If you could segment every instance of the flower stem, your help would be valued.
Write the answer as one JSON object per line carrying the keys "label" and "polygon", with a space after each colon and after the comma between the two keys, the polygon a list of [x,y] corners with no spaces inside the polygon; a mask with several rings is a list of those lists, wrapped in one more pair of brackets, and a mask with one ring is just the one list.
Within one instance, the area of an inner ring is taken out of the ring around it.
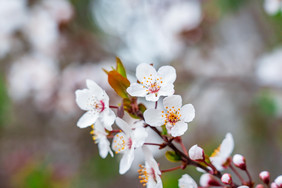
{"label": "flower stem", "polygon": [[157,109],[158,103],[158,101],[156,101],[155,104],[155,109]]}
{"label": "flower stem", "polygon": [[188,154],[187,150],[182,141],[182,138],[180,136],[179,139],[180,142],[179,142],[184,153],[188,156]]}
{"label": "flower stem", "polygon": [[151,145],[160,146],[160,147],[164,145],[160,144],[154,143],[144,143],[144,145]]}
{"label": "flower stem", "polygon": [[244,184],[245,186],[245,181],[244,180],[237,170],[232,166],[232,164],[229,165],[230,168],[236,175],[240,180],[243,186]]}
{"label": "flower stem", "polygon": [[252,187],[253,187],[253,184],[251,176],[248,170],[246,169],[245,171],[248,177],[249,181],[249,186]]}
{"label": "flower stem", "polygon": [[161,173],[170,172],[176,170],[181,169],[181,166],[178,166],[176,167],[164,170],[161,170]]}
{"label": "flower stem", "polygon": [[118,106],[113,106],[111,105],[108,107],[118,109]]}

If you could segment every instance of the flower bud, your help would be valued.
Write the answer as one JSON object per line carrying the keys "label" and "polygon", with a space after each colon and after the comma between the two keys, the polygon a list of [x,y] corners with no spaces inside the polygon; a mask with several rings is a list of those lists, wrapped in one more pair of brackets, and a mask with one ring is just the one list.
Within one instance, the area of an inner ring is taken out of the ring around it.
{"label": "flower bud", "polygon": [[232,178],[230,174],[228,173],[226,173],[222,175],[221,179],[222,183],[223,183],[227,185],[231,185],[232,183]]}
{"label": "flower bud", "polygon": [[204,152],[202,148],[197,146],[198,145],[196,145],[192,146],[189,150],[189,156],[192,160],[199,161],[204,160],[205,156],[204,158]]}
{"label": "flower bud", "polygon": [[237,187],[239,188],[249,188],[249,186],[243,185],[241,186]]}
{"label": "flower bud", "polygon": [[271,188],[279,188],[277,184],[274,182],[271,183]]}
{"label": "flower bud", "polygon": [[239,154],[235,154],[233,157],[233,162],[235,166],[243,170],[246,170],[246,162],[245,157]]}
{"label": "flower bud", "polygon": [[263,171],[261,172],[260,172],[259,176],[262,181],[266,184],[268,185],[270,181],[270,175],[268,171]]}
{"label": "flower bud", "polygon": [[221,186],[221,184],[216,180],[218,179],[215,179],[211,174],[205,173],[207,174],[203,174],[200,178],[200,185],[204,187],[215,186]]}
{"label": "flower bud", "polygon": [[280,188],[282,188],[282,175],[281,175],[277,177],[274,181],[276,185]]}
{"label": "flower bud", "polygon": [[260,184],[256,185],[256,188],[264,188],[264,185],[263,184]]}

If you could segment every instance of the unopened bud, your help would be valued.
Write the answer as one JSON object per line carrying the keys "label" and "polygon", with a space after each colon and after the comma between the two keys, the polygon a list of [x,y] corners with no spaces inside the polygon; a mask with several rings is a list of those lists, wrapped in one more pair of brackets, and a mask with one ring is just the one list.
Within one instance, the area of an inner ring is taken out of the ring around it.
{"label": "unopened bud", "polygon": [[246,170],[246,162],[245,157],[239,154],[235,154],[233,157],[233,162],[235,166],[243,170]]}
{"label": "unopened bud", "polygon": [[200,185],[204,187],[215,186],[221,186],[221,184],[216,180],[218,179],[216,179],[210,174],[206,174],[208,173],[204,174],[200,177]]}
{"label": "unopened bud", "polygon": [[249,188],[249,186],[243,185],[241,186],[237,187],[239,188]]}
{"label": "unopened bud", "polygon": [[193,160],[197,161],[201,161],[204,160],[205,156],[204,158],[204,150],[200,147],[199,147],[196,145],[192,146],[189,150],[189,157]]}
{"label": "unopened bud", "polygon": [[272,183],[271,184],[271,188],[279,188],[278,185],[274,182]]}
{"label": "unopened bud", "polygon": [[280,188],[282,188],[282,175],[281,175],[277,177],[274,181],[275,184]]}
{"label": "unopened bud", "polygon": [[268,171],[263,171],[261,172],[260,172],[259,176],[262,181],[266,184],[268,185],[270,181],[270,175]]}
{"label": "unopened bud", "polygon": [[256,188],[264,188],[264,185],[263,184],[260,184],[256,185]]}
{"label": "unopened bud", "polygon": [[228,173],[226,173],[222,175],[221,179],[222,183],[223,183],[227,185],[231,185],[232,183],[232,178],[230,174]]}

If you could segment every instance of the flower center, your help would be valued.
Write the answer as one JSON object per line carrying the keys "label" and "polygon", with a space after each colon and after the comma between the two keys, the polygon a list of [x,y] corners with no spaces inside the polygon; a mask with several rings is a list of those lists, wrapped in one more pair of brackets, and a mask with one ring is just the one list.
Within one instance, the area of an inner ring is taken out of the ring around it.
{"label": "flower center", "polygon": [[139,165],[140,169],[138,171],[139,175],[138,178],[140,179],[140,183],[144,186],[146,186],[146,185],[148,181],[149,175],[146,169],[143,165]]}
{"label": "flower center", "polygon": [[115,137],[117,138],[115,139],[114,140],[114,145],[115,143],[114,149],[115,147],[115,152],[116,154],[121,152],[127,149],[131,149],[132,145],[132,140],[130,137],[126,142],[126,138],[122,135],[117,134]]}
{"label": "flower center", "polygon": [[94,102],[93,106],[95,110],[96,109],[99,113],[100,111],[100,113],[104,111],[105,107],[105,103],[101,100],[100,101]]}
{"label": "flower center", "polygon": [[[168,109],[168,107],[166,107],[167,111],[167,113],[165,115],[165,124],[169,123],[173,125],[179,121],[181,116],[180,112],[180,108],[179,107],[177,111],[174,106],[172,108]],[[164,113],[164,111],[161,112]],[[163,118],[163,115],[162,116]]]}
{"label": "flower center", "polygon": [[146,92],[147,91],[149,93],[156,93],[160,90],[161,86],[159,86],[163,83],[162,78],[162,77],[155,79],[154,77],[154,80],[151,73],[149,77],[144,77],[143,83],[142,81],[141,83],[143,86],[143,88],[147,88]]}

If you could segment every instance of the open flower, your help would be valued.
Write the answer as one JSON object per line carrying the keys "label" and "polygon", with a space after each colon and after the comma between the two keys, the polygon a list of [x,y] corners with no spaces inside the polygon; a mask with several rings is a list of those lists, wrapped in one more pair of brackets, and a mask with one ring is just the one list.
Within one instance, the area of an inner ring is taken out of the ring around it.
{"label": "open flower", "polygon": [[138,127],[134,129],[131,128],[126,122],[119,118],[116,119],[116,124],[120,127],[123,132],[116,134],[113,139],[112,149],[117,153],[123,153],[123,155],[121,159],[119,169],[119,173],[122,174],[126,173],[129,169],[134,159],[134,151],[136,148],[141,147],[144,143],[148,135],[145,128],[143,127]]}
{"label": "open flower", "polygon": [[187,174],[186,174],[182,175],[182,177],[178,180],[178,184],[179,188],[196,188],[198,187],[196,183],[193,179],[192,177]]}
{"label": "open flower", "polygon": [[142,147],[145,157],[145,166],[141,165],[139,165],[140,169],[138,170],[140,182],[144,186],[148,185],[147,186],[147,188],[162,188],[162,182],[160,177],[161,173],[159,169],[159,167],[150,150],[145,146]]}
{"label": "open flower", "polygon": [[195,116],[195,112],[194,108],[192,104],[187,104],[182,107],[182,100],[181,96],[177,95],[174,95],[164,98],[163,102],[164,110],[156,109],[149,109],[144,112],[144,114],[145,122],[152,126],[161,126],[165,124],[168,132],[170,134],[174,137],[183,135],[186,131],[188,127],[187,123],[192,121],[193,120]]}
{"label": "open flower", "polygon": [[95,81],[90,80],[86,80],[86,84],[88,88],[89,89],[76,90],[75,95],[76,93],[76,102],[79,107],[83,110],[88,111],[78,120],[77,125],[78,127],[83,128],[90,126],[96,122],[98,118],[99,119],[105,128],[109,130],[112,130],[112,123],[113,125],[115,119],[115,115],[113,111],[109,108],[109,98],[105,91],[94,82]]}
{"label": "open flower", "polygon": [[173,95],[174,91],[174,86],[173,84],[176,78],[176,72],[174,68],[170,66],[163,66],[159,68],[158,73],[153,66],[144,63],[137,66],[136,72],[136,76],[140,83],[133,83],[127,88],[127,92],[132,96],[142,97],[146,97],[146,100],[151,101],[156,101],[158,100],[160,96],[168,96]]}
{"label": "open flower", "polygon": [[107,137],[108,133],[106,132],[104,127],[99,120],[97,121],[96,121],[95,125],[93,125],[91,126],[93,130],[90,132],[93,136],[92,137],[96,144],[98,144],[99,152],[99,153],[102,158],[106,158],[109,152],[110,154],[113,158],[113,152],[111,151],[109,139],[108,141]]}
{"label": "open flower", "polygon": [[230,161],[229,162],[229,158],[234,148],[234,141],[231,133],[227,133],[224,139],[221,144],[213,153],[210,158],[211,163],[218,169],[216,170],[222,170],[228,166]]}

